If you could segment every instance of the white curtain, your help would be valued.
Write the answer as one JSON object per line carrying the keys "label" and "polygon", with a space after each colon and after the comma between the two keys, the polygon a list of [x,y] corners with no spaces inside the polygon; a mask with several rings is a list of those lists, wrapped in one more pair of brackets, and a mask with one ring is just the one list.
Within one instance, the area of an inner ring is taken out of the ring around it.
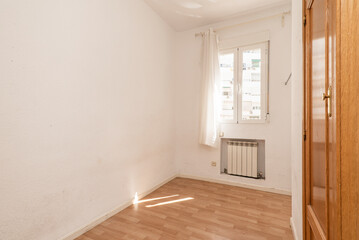
{"label": "white curtain", "polygon": [[218,44],[218,38],[211,28],[210,30],[203,34],[202,72],[201,97],[201,108],[200,131],[200,137],[199,141],[201,145],[202,144],[214,147],[218,147],[219,119],[219,107],[220,73],[219,63]]}

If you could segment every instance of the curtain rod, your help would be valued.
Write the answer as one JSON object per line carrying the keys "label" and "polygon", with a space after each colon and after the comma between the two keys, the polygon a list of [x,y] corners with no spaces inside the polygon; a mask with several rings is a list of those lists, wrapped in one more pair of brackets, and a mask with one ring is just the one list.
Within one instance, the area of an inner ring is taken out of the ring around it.
{"label": "curtain rod", "polygon": [[[221,31],[227,29],[233,28],[242,25],[252,23],[265,20],[268,19],[274,18],[280,16],[282,16],[282,25],[284,25],[284,19],[285,15],[287,15],[291,14],[291,11],[288,11],[281,13],[267,17],[265,17],[257,19],[250,21],[244,22],[237,24],[223,27],[215,29],[214,32]],[[196,34],[195,32],[195,37],[203,36],[206,33],[204,32],[197,32]]]}

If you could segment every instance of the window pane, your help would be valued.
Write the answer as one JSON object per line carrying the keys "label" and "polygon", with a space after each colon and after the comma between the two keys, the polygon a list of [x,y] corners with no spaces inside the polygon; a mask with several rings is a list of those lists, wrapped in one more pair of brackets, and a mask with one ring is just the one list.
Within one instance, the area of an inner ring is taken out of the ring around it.
{"label": "window pane", "polygon": [[220,61],[221,83],[221,107],[220,118],[223,120],[233,120],[234,118],[234,62],[234,53],[228,53],[230,54],[226,54],[220,55]]}
{"label": "window pane", "polygon": [[242,83],[242,120],[257,120],[261,119],[261,64],[262,66],[261,59],[261,49],[252,49],[243,51],[243,60]]}

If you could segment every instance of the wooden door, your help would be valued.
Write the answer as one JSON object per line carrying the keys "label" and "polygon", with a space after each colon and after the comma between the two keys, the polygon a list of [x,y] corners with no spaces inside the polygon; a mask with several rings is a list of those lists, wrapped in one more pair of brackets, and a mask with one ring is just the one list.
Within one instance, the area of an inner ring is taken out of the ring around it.
{"label": "wooden door", "polygon": [[[353,240],[359,240],[359,117],[359,3],[355,0],[306,0],[304,4],[304,16],[307,20],[304,30],[305,75],[304,88],[304,133],[304,137],[303,186],[303,215],[304,239]],[[331,90],[330,98],[320,99],[322,94],[326,97],[330,88]]]}
{"label": "wooden door", "polygon": [[335,18],[332,11],[335,6],[335,1],[329,0],[310,0],[306,2],[306,21],[305,44],[306,66],[305,73],[306,77],[305,88],[305,130],[307,134],[305,145],[305,185],[304,189],[305,193],[304,215],[305,239],[314,239],[318,240],[335,239],[332,226],[333,221],[335,217],[336,187],[335,175],[336,169],[336,134],[335,107],[333,103],[336,89],[335,80],[336,69],[335,52]]}

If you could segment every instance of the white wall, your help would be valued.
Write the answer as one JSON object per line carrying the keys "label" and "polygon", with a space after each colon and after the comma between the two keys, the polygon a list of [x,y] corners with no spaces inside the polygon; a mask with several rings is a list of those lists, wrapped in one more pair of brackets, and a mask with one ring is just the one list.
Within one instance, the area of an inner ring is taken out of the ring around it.
{"label": "white wall", "polygon": [[302,29],[302,0],[292,1],[292,15],[293,13],[292,22],[292,70],[293,74],[292,79],[292,129],[291,148],[292,170],[292,224],[297,236],[296,240],[303,239],[302,228],[302,130],[303,108],[303,62]]}
{"label": "white wall", "polygon": [[[281,16],[238,26],[238,27],[219,32],[220,38],[227,38],[233,36],[244,36],[254,33],[270,31],[270,74],[269,78],[270,90],[270,122],[266,124],[243,124],[235,125],[231,124],[223,126],[225,137],[231,137],[265,139],[266,143],[266,180],[256,180],[236,177],[220,174],[220,154],[219,149],[212,149],[198,144],[199,128],[201,67],[200,63],[201,53],[201,39],[193,37],[195,33],[208,29],[208,27],[177,33],[176,58],[176,145],[176,160],[181,174],[217,180],[229,181],[291,192],[291,155],[290,151],[291,131],[291,83],[284,85],[291,71],[291,16],[286,15],[284,28],[282,25]],[[252,15],[212,25],[215,29],[222,26],[227,26],[269,16],[290,10],[290,6],[279,7]],[[211,167],[211,161],[217,161],[217,167]]]}
{"label": "white wall", "polygon": [[175,33],[141,0],[76,0],[51,1],[47,0],[1,0],[0,5],[0,195],[0,238],[5,240],[58,239],[76,230],[116,207],[132,199],[136,192],[144,192],[176,173],[174,162],[174,95],[173,58]]}

